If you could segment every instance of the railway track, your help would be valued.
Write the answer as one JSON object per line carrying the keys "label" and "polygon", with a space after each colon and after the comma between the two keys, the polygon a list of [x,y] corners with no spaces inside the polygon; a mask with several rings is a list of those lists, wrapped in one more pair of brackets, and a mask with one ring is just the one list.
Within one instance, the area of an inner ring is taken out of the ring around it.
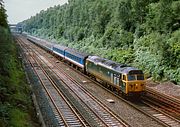
{"label": "railway track", "polygon": [[[81,103],[83,107],[91,116],[98,125],[99,126],[106,126],[111,127],[109,126],[116,127],[124,127],[131,126],[123,120],[118,117],[111,111],[110,111],[108,107],[104,105],[87,91],[79,86],[77,85],[80,85],[65,73],[61,70],[61,72],[60,73],[59,69],[54,69],[55,67],[55,65],[46,64],[43,58],[37,51],[33,50],[33,52],[37,55],[35,56],[40,58],[38,58],[39,63],[39,67],[41,65],[42,67],[41,70],[43,70],[42,68],[45,68],[44,69],[45,73],[49,75],[49,77],[52,81],[54,83],[57,85],[59,85],[55,83],[56,81],[52,76],[51,78],[52,73],[57,73],[55,74],[58,78],[58,79],[62,81],[71,91]],[[41,57],[39,57],[40,55]]]}
{"label": "railway track", "polygon": [[161,110],[163,108],[158,108],[153,105],[150,103],[143,100],[142,100],[139,102],[133,103],[134,106],[134,103],[136,107],[141,110],[147,113],[154,119],[158,121],[164,125],[164,126],[171,127],[179,127],[180,123],[180,121],[177,119],[168,114]]}
{"label": "railway track", "polygon": [[[179,127],[180,125],[180,124],[179,120],[166,113],[165,114],[165,109],[168,109],[170,113],[172,111],[177,111],[176,113],[178,113],[179,109],[179,104],[174,101],[175,100],[170,99],[166,99],[165,101],[170,102],[171,105],[169,105],[166,103],[164,110],[161,109],[154,106],[154,104],[152,105],[153,104],[148,102],[152,101],[151,102],[155,103],[155,100],[148,100],[146,97],[146,101],[142,101],[140,105],[133,104],[127,101],[123,99],[127,103],[130,103],[130,105],[134,106],[134,108],[135,108],[159,122],[163,125],[166,126]],[[80,85],[80,83],[74,80],[72,77],[68,76],[68,74],[63,73],[63,76],[62,74],[58,74],[58,72],[55,72],[59,75],[57,75],[61,81],[62,79],[62,81],[66,84],[70,83],[72,87],[72,84],[68,80],[71,79],[71,82],[73,82]],[[151,90],[149,93],[150,95],[150,92],[152,97],[152,95],[154,96],[155,92],[154,94]],[[73,68],[71,69],[73,69],[78,73],[81,75],[83,74],[79,72]],[[157,97],[156,101],[157,100],[159,100],[159,98],[164,98],[162,95],[161,97]],[[64,82],[63,78],[65,79],[69,82]],[[169,108],[166,107],[173,107],[173,110]],[[75,90],[71,88],[73,92]],[[177,118],[179,118],[178,115],[179,114],[177,114]],[[90,78],[86,76],[86,78],[87,78],[89,79]],[[95,83],[99,85],[96,81]],[[117,97],[121,99],[123,98],[118,97],[120,96]],[[63,71],[62,69],[59,70]],[[113,94],[115,93],[110,92]],[[82,86],[81,86],[82,88],[84,87]],[[158,106],[161,107],[162,107],[163,106]],[[52,65],[55,66],[57,65]],[[101,84],[100,86],[102,86]],[[102,88],[104,88],[103,86]],[[78,92],[77,90],[76,92]],[[76,94],[75,92],[74,94]],[[70,78],[67,78],[68,77]],[[157,94],[158,96],[158,93]]]}
{"label": "railway track", "polygon": [[[29,58],[28,59],[33,68],[34,71],[38,77],[38,78],[42,85],[46,94],[50,104],[51,104],[51,108],[52,108],[56,118],[57,119],[59,124],[58,126],[75,127],[79,126],[78,127],[82,126],[85,127],[90,126],[86,122],[75,110],[67,100],[62,93],[61,93],[45,71],[41,66],[38,61],[32,50],[26,48],[27,55],[28,54],[29,54]],[[20,40],[17,41],[19,41],[22,48],[25,48],[25,47]]]}
{"label": "railway track", "polygon": [[177,127],[180,126],[180,101],[177,99],[168,95],[162,94],[148,87],[147,88],[147,93],[146,95],[142,97],[142,101],[140,102],[144,105],[140,107],[153,116],[162,121],[169,126],[173,127]]}
{"label": "railway track", "polygon": [[145,97],[143,97],[144,100],[149,102],[157,106],[163,110],[165,112],[169,114],[174,116],[176,118],[180,120],[180,100],[174,97],[170,96],[166,94],[162,94],[148,87],[146,89],[147,93]]}

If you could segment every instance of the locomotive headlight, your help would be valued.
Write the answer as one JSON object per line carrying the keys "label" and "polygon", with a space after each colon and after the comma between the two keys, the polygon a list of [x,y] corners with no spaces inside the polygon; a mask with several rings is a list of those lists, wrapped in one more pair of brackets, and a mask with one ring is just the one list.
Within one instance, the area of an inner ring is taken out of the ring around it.
{"label": "locomotive headlight", "polygon": [[132,89],[133,85],[133,84],[129,84],[129,85]]}

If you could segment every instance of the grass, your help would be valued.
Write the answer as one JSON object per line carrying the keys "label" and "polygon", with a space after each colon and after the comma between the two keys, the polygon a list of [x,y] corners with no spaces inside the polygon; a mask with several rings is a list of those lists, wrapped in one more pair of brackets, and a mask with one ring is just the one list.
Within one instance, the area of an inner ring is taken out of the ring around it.
{"label": "grass", "polygon": [[17,108],[14,108],[10,110],[10,125],[14,127],[31,127],[28,122],[27,120],[28,118],[28,113],[25,112]]}

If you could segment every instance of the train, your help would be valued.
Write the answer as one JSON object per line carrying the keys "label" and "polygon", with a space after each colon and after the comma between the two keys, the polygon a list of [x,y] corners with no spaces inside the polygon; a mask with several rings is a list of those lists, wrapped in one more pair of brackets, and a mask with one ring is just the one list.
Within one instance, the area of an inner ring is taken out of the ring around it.
{"label": "train", "polygon": [[99,56],[87,54],[65,46],[60,45],[56,43],[52,43],[42,39],[29,35],[27,35],[27,39],[31,42],[37,45],[56,56],[64,61],[69,63],[85,74],[100,82],[105,86],[117,91],[119,93],[126,96],[137,96],[145,94],[146,83],[145,78],[143,71],[134,67],[129,66],[125,64],[121,64],[114,61],[99,57]]}

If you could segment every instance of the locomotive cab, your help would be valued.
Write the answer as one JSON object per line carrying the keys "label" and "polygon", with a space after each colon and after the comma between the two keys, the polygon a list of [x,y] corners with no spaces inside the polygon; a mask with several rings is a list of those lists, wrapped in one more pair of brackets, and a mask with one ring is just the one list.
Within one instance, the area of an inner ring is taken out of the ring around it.
{"label": "locomotive cab", "polygon": [[128,95],[135,94],[139,94],[144,93],[145,89],[145,78],[143,72],[140,70],[132,70],[127,73],[122,74],[122,83],[125,91],[124,92]]}

